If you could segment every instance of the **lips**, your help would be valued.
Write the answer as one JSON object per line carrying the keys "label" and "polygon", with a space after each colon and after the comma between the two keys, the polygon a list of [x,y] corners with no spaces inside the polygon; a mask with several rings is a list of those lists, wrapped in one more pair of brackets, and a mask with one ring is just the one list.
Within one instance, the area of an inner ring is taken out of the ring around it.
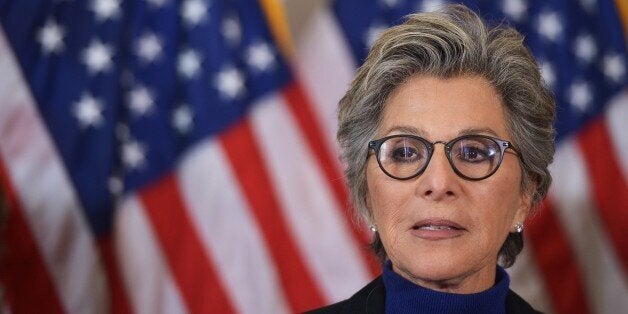
{"label": "lips", "polygon": [[418,237],[429,240],[440,240],[454,238],[458,237],[464,234],[464,232],[467,230],[459,224],[455,222],[449,220],[443,219],[425,219],[427,220],[422,220],[413,225],[411,229],[413,234]]}
{"label": "lips", "polygon": [[415,227],[416,229],[431,230],[446,230],[457,229],[455,228],[450,226],[436,225],[423,225],[425,226]]}
{"label": "lips", "polygon": [[425,219],[427,220],[422,220],[418,222],[414,225],[412,229],[437,230],[463,230],[464,228],[460,225],[452,221],[443,219]]}

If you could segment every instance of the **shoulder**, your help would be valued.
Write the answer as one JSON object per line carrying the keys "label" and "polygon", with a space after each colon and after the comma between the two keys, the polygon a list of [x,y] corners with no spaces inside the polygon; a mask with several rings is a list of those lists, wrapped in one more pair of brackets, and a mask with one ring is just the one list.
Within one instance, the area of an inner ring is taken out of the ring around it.
{"label": "shoulder", "polygon": [[384,313],[385,293],[385,288],[381,276],[375,279],[356,293],[350,298],[340,302],[324,307],[306,312],[309,314],[322,314],[345,313]]}
{"label": "shoulder", "polygon": [[511,314],[530,314],[543,313],[536,310],[528,303],[522,298],[510,289],[507,295],[505,304],[506,306],[506,313]]}

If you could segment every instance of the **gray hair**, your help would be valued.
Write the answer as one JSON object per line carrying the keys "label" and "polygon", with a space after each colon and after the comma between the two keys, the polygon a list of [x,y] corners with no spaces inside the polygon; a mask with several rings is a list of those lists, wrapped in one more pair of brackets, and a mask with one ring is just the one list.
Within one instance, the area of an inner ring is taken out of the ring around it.
{"label": "gray hair", "polygon": [[[427,75],[443,78],[466,76],[480,76],[489,81],[501,97],[505,108],[507,129],[520,153],[522,169],[521,189],[532,197],[532,209],[536,209],[547,193],[552,179],[547,166],[553,161],[555,132],[552,125],[555,117],[555,104],[552,96],[541,76],[538,66],[531,53],[523,42],[523,36],[512,28],[502,25],[490,28],[486,26],[480,17],[463,5],[447,5],[437,12],[412,14],[408,16],[403,24],[389,28],[375,43],[351,84],[349,89],[339,103],[338,119],[339,125],[337,136],[341,150],[341,157],[346,167],[345,172],[355,208],[360,217],[368,223],[373,219],[366,205],[366,167],[368,156],[368,141],[373,140],[381,121],[385,103],[391,92],[411,77],[417,75]],[[500,264],[508,268],[513,264],[517,255],[523,249],[523,239],[520,233],[510,233],[499,253]],[[372,246],[381,259],[386,260],[386,254],[377,233]]]}

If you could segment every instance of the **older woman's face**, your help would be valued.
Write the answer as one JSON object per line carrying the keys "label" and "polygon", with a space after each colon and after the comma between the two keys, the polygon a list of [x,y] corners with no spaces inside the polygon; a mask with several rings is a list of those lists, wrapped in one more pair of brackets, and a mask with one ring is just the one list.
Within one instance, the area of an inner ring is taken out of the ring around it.
{"label": "older woman's face", "polygon": [[[460,293],[471,293],[486,290],[494,284],[497,255],[509,232],[513,232],[516,224],[524,221],[529,209],[530,198],[521,192],[521,169],[516,155],[508,149],[500,167],[495,174],[483,180],[473,181],[466,180],[455,174],[447,160],[442,144],[436,144],[435,151],[427,168],[420,176],[404,181],[389,178],[379,167],[374,154],[370,157],[367,166],[367,206],[371,211],[380,236],[395,271],[404,277],[418,284],[429,288]],[[447,141],[464,134],[485,134],[505,140],[511,140],[506,128],[505,116],[501,99],[489,82],[479,77],[462,77],[447,79],[440,79],[428,76],[415,76],[396,89],[387,100],[382,122],[378,132],[378,138],[395,134],[414,134],[431,141]]]}

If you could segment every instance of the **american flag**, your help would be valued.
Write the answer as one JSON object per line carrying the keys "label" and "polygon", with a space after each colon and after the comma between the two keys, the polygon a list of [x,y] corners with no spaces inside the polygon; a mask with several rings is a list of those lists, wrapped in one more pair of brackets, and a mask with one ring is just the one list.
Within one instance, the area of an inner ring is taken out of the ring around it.
{"label": "american flag", "polygon": [[[230,313],[274,313],[297,312],[347,298],[380,272],[365,248],[369,233],[354,225],[334,141],[336,105],[371,44],[384,28],[402,21],[406,13],[435,9],[446,1],[344,0],[317,2],[306,15],[290,16],[300,28],[292,43],[280,1],[229,0],[101,0],[1,1],[0,11],[0,186],[8,198],[8,220],[0,238],[7,245],[0,258],[0,313]],[[542,310],[557,313],[615,313],[628,308],[628,188],[628,83],[626,46],[628,5],[624,0],[537,1],[507,0],[462,1],[489,20],[512,25],[523,32],[558,103],[557,154],[551,169],[555,181],[541,210],[526,226],[526,248],[511,271],[513,289]],[[298,0],[285,2],[290,9],[300,5]]]}

